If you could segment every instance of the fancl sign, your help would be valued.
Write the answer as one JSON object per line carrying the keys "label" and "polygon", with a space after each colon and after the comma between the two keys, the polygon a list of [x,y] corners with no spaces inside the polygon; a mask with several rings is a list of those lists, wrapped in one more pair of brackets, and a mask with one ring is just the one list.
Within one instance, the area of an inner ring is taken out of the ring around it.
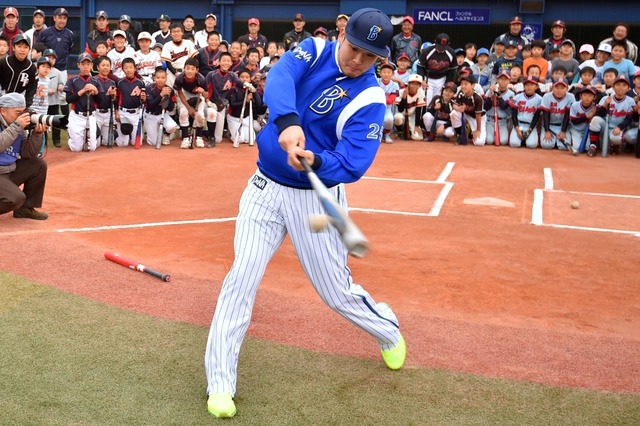
{"label": "fancl sign", "polygon": [[414,19],[417,24],[477,24],[481,25],[490,23],[490,9],[480,9],[436,8],[422,8],[418,9],[414,9]]}

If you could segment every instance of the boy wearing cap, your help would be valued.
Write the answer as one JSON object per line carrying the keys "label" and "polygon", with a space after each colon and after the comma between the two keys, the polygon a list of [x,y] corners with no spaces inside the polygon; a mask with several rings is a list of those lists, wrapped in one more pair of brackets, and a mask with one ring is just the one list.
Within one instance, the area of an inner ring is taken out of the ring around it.
{"label": "boy wearing cap", "polygon": [[[509,73],[504,71],[498,76],[496,87],[492,87],[485,95],[484,102],[484,107],[486,111],[487,121],[487,127],[492,130],[497,126],[499,127],[500,140],[499,144],[503,146],[508,144],[509,140],[509,133],[508,124],[510,117],[511,108],[509,104],[510,99],[515,95],[513,91],[508,88],[510,80]],[[489,131],[486,136],[486,142],[493,145],[495,141],[495,136],[494,131]],[[497,110],[497,123],[496,120],[496,108]]]}
{"label": "boy wearing cap", "polygon": [[93,151],[97,148],[96,129],[96,120],[92,113],[95,111],[95,100],[94,96],[99,93],[97,78],[91,76],[92,58],[89,54],[83,53],[78,58],[78,66],[80,73],[66,82],[64,90],[67,102],[71,105],[72,110],[69,115],[69,121],[67,129],[69,135],[68,144],[70,150],[74,152],[79,152],[83,150],[87,120],[89,120],[89,150]]}
{"label": "boy wearing cap", "polygon": [[13,54],[13,43],[16,36],[23,34],[23,31],[17,26],[18,22],[19,14],[18,10],[14,7],[6,7],[4,10],[4,21],[0,34],[1,35],[7,38],[9,47],[9,55]]}
{"label": "boy wearing cap", "polygon": [[386,105],[383,128],[383,142],[388,143],[393,143],[391,135],[394,125],[399,126],[403,123],[399,120],[397,121],[394,119],[397,107],[395,102],[398,96],[400,89],[399,84],[395,81],[393,81],[394,71],[394,66],[390,63],[387,62],[380,65],[380,76],[378,79],[378,83],[385,93]]}
{"label": "boy wearing cap", "polygon": [[170,135],[177,129],[177,125],[169,114],[175,107],[176,97],[174,90],[170,87],[166,85],[167,73],[162,67],[159,67],[153,76],[154,82],[146,86],[146,100],[144,112],[144,132],[147,136],[147,144],[155,146],[157,142],[160,118],[164,119],[161,140],[161,145],[170,145]]}
{"label": "boy wearing cap", "polygon": [[117,82],[117,101],[118,108],[115,112],[115,119],[117,122],[117,128],[118,136],[115,141],[118,146],[125,147],[130,144],[133,145],[135,140],[141,115],[141,108],[146,100],[145,85],[136,75],[136,65],[134,59],[130,57],[122,60],[122,69],[125,77]]}
{"label": "boy wearing cap", "polygon": [[24,32],[31,42],[31,48],[36,42],[40,42],[39,37],[42,31],[48,27],[45,24],[45,14],[41,9],[37,9],[33,14],[33,23],[32,28]]}
{"label": "boy wearing cap", "polygon": [[300,43],[307,38],[311,38],[312,36],[310,33],[304,30],[305,22],[305,18],[301,13],[297,13],[294,17],[293,22],[294,29],[284,34],[283,38],[283,42],[286,50],[291,50],[295,48]]}
{"label": "boy wearing cap", "polygon": [[171,18],[165,14],[161,14],[157,21],[159,29],[152,34],[152,42],[156,43],[160,43],[163,45],[172,40],[172,36],[170,27],[171,25]]}
{"label": "boy wearing cap", "polygon": [[401,53],[396,61],[397,68],[394,72],[393,80],[398,84],[400,89],[404,89],[408,85],[409,79],[412,74],[409,68],[411,64],[409,56],[405,52]]}
{"label": "boy wearing cap", "polygon": [[507,40],[505,43],[505,51],[503,56],[496,61],[493,67],[492,73],[491,84],[494,85],[496,84],[497,76],[504,71],[510,72],[511,68],[515,65],[523,65],[522,59],[518,57],[518,45],[515,41],[511,40]]}
{"label": "boy wearing cap", "polygon": [[151,49],[152,38],[149,32],[143,31],[138,36],[138,44],[140,48],[135,54],[134,59],[137,65],[137,72],[145,84],[149,84],[153,83],[153,76],[157,68],[162,66],[162,62],[158,53]]}
{"label": "boy wearing cap", "polygon": [[571,139],[574,143],[574,146],[578,145],[579,150],[580,145],[585,133],[588,129],[591,120],[596,114],[597,110],[597,106],[595,102],[596,95],[596,91],[594,87],[590,85],[586,85],[582,87],[578,96],[579,102],[575,102],[571,105],[570,112],[570,124],[569,131],[571,135]]}
{"label": "boy wearing cap", "polygon": [[505,41],[499,37],[495,39],[493,44],[491,48],[491,54],[490,52],[488,63],[493,65],[499,59],[504,56],[505,45]]}
{"label": "boy wearing cap", "polygon": [[560,52],[559,56],[551,61],[550,67],[551,71],[560,66],[564,68],[566,72],[564,78],[571,82],[577,73],[578,74],[579,67],[579,63],[574,57],[574,44],[570,39],[565,39],[562,43],[560,47]]}
{"label": "boy wearing cap", "polygon": [[51,81],[48,76],[51,70],[51,64],[48,58],[42,56],[36,63],[38,73],[38,77],[36,90],[31,107],[31,109],[39,114],[47,114],[49,105],[48,102],[49,95],[54,93],[50,88]]}
{"label": "boy wearing cap", "polygon": [[340,34],[346,27],[347,23],[349,19],[348,15],[344,14],[339,14],[336,19],[335,23],[337,28],[328,32],[328,37],[329,41],[335,41],[339,39]]}
{"label": "boy wearing cap", "polygon": [[[25,110],[26,104],[23,96],[16,93],[10,93],[0,97],[0,215],[12,211],[14,218],[26,218],[36,220],[47,220],[48,214],[35,210],[42,205],[47,172],[47,165],[42,158],[37,158],[42,144],[43,134],[47,131],[47,127],[38,123],[30,134],[25,129],[30,123],[30,114]],[[19,189],[22,184],[24,189]]]}
{"label": "boy wearing cap", "polygon": [[37,83],[37,72],[36,65],[29,59],[30,45],[28,38],[23,34],[17,34],[13,40],[13,53],[0,60],[0,89],[6,93],[19,93],[24,95],[27,107],[31,106],[36,89]]}
{"label": "boy wearing cap", "polygon": [[540,114],[540,105],[543,97],[536,93],[538,86],[538,80],[533,77],[527,77],[524,82],[524,91],[516,95],[510,99],[509,104],[512,109],[511,116],[512,124],[512,128],[509,139],[509,145],[515,148],[524,146],[533,149],[539,147],[537,125]]}
{"label": "boy wearing cap", "polygon": [[391,57],[395,62],[401,53],[406,53],[410,59],[410,63],[416,62],[420,55],[420,49],[422,45],[422,41],[420,36],[413,32],[414,24],[414,19],[410,16],[405,16],[402,21],[401,32],[394,36],[391,43]]}
{"label": "boy wearing cap", "polygon": [[207,74],[205,81],[207,92],[207,119],[209,146],[213,147],[212,142],[218,144],[222,142],[224,127],[229,99],[229,93],[233,87],[243,85],[234,73],[229,71],[232,64],[232,60],[231,55],[227,52],[221,52],[219,59],[219,68]]}
{"label": "boy wearing cap", "polygon": [[[623,76],[618,76],[613,85],[613,95],[603,97],[598,104],[598,108],[597,115],[592,119],[589,127],[590,133],[590,146],[588,156],[594,156],[598,147],[601,132],[605,131],[609,131],[609,142],[611,146],[610,154],[616,155],[623,139],[629,143],[636,143],[637,136],[637,132],[632,132],[627,136],[625,131],[632,123],[636,104],[634,99],[626,95],[630,86],[628,80]],[[608,129],[604,128],[606,113],[609,117]]]}
{"label": "boy wearing cap", "polygon": [[580,74],[578,82],[570,85],[569,90],[578,100],[583,89],[586,86],[594,84],[595,70],[591,67],[586,67],[580,68]]}
{"label": "boy wearing cap", "polygon": [[206,80],[198,71],[199,64],[196,58],[187,58],[184,64],[184,72],[178,74],[173,84],[173,88],[176,92],[177,98],[177,106],[179,117],[179,121],[182,137],[182,142],[180,148],[187,149],[191,147],[191,142],[188,131],[189,123],[189,117],[193,117],[193,126],[196,130],[196,146],[200,148],[204,148],[203,133],[203,127],[205,119],[205,103],[200,98],[206,96]]}
{"label": "boy wearing cap", "polygon": [[569,125],[571,105],[575,102],[575,98],[572,93],[568,93],[568,82],[562,78],[553,83],[552,92],[545,94],[542,98],[540,107],[544,131],[544,135],[541,139],[540,144],[543,149],[552,149],[557,148],[564,151],[568,148],[558,141],[563,140],[569,146],[573,145],[575,151],[577,152],[580,141],[571,141],[571,135],[567,131]]}
{"label": "boy wearing cap", "polygon": [[[581,69],[585,67],[592,67],[595,71],[594,81],[593,85],[603,83],[603,78],[604,64],[609,60],[611,51],[611,46],[608,44],[602,44],[598,46],[598,49],[595,53],[595,58],[586,61],[580,64],[579,68]],[[573,83],[577,82],[578,76],[575,76]]]}
{"label": "boy wearing cap", "polygon": [[400,90],[399,96],[396,100],[397,106],[397,111],[395,115],[394,120],[397,126],[409,126],[405,134],[408,133],[411,140],[423,140],[424,136],[418,131],[423,122],[423,118],[427,104],[426,99],[426,95],[422,86],[423,81],[421,76],[417,74],[412,74],[408,80],[407,88]]}
{"label": "boy wearing cap", "polygon": [[95,29],[90,32],[87,36],[85,48],[85,53],[88,53],[92,58],[96,58],[97,56],[96,46],[98,42],[105,41],[111,47],[113,44],[113,37],[108,25],[108,14],[104,11],[98,11],[96,14],[95,25]]}
{"label": "boy wearing cap", "polygon": [[477,62],[472,65],[471,68],[472,74],[478,83],[482,88],[486,92],[490,87],[491,82],[490,81],[492,70],[492,66],[489,66],[488,62],[489,56],[489,52],[485,47],[478,49],[476,56]]}
{"label": "boy wearing cap", "polygon": [[132,47],[127,45],[126,34],[121,30],[117,30],[113,32],[113,47],[107,54],[112,64],[112,70],[114,74],[118,79],[122,79],[125,75],[122,66],[123,60],[127,58],[135,58],[136,54]]}
{"label": "boy wearing cap", "polygon": [[258,135],[258,169],[250,179],[243,195],[236,224],[235,259],[223,283],[215,309],[205,353],[205,367],[207,378],[208,410],[214,417],[232,417],[237,413],[233,398],[236,392],[238,354],[250,322],[257,289],[269,262],[287,234],[291,239],[303,268],[321,298],[334,310],[374,338],[388,367],[396,370],[403,366],[406,354],[406,343],[400,333],[398,319],[389,306],[375,301],[361,286],[354,284],[347,262],[348,251],[334,227],[313,235],[308,225],[309,214],[324,212],[321,203],[311,187],[300,158],[304,159],[347,212],[344,183],[358,181],[371,165],[380,146],[385,110],[385,95],[376,82],[373,66],[378,57],[386,57],[393,27],[388,17],[376,9],[360,9],[353,14],[345,30],[345,40],[339,44],[305,39],[297,48],[306,55],[285,54],[266,80],[265,99],[270,111],[269,122]]}
{"label": "boy wearing cap", "polygon": [[451,114],[453,111],[453,99],[456,93],[457,88],[454,82],[447,82],[442,90],[442,94],[435,96],[428,107],[423,119],[425,128],[427,132],[424,139],[429,142],[436,140],[437,137],[444,137],[450,140],[455,138],[456,133],[451,123]]}
{"label": "boy wearing cap", "polygon": [[578,55],[579,57],[579,62],[582,63],[588,60],[594,59],[593,58],[595,53],[594,48],[591,44],[584,44],[580,46]]}
{"label": "boy wearing cap", "polygon": [[457,67],[454,50],[449,45],[449,36],[444,33],[439,33],[436,37],[433,45],[423,50],[420,54],[417,68],[418,74],[422,76],[427,85],[426,101],[428,105],[433,97],[440,94],[442,89],[446,82],[453,81],[456,75]]}
{"label": "boy wearing cap", "polygon": [[182,26],[183,28],[183,38],[191,41],[195,43],[195,19],[190,13],[183,18]]}
{"label": "boy wearing cap", "polygon": [[478,146],[485,145],[486,139],[486,116],[484,108],[484,102],[481,96],[473,90],[476,83],[475,78],[469,73],[465,73],[460,76],[460,89],[454,100],[454,110],[451,114],[451,123],[460,139],[462,132],[467,132],[466,126],[463,127],[462,115],[464,114],[464,121],[471,127],[473,144]]}
{"label": "boy wearing cap", "polygon": [[210,13],[205,16],[204,25],[205,23],[205,28],[201,30],[196,32],[194,36],[194,43],[196,48],[199,49],[203,48],[207,46],[207,40],[210,33],[214,31],[217,23],[217,18],[214,14]]}

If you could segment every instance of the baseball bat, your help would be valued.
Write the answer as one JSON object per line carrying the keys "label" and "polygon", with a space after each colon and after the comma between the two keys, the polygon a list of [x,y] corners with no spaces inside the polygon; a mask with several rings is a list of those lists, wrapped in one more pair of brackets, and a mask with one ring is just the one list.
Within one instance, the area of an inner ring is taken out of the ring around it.
{"label": "baseball bat", "polygon": [[583,135],[580,143],[578,152],[580,153],[584,153],[586,152],[586,148],[587,142],[589,139],[589,135],[590,131],[589,130],[589,123],[587,123],[587,126]]}
{"label": "baseball bat", "polygon": [[[137,124],[137,132],[134,147],[136,149],[140,149],[141,147],[141,139],[143,131],[144,115],[144,105],[141,101],[141,116]],[[144,92],[147,90],[143,87],[140,91]]]}
{"label": "baseball bat", "polygon": [[114,110],[115,98],[111,98],[110,113],[109,128],[108,133],[107,146],[108,148],[112,148],[114,144],[114,133],[115,129],[114,124]]}
{"label": "baseball bat", "polygon": [[438,114],[440,110],[434,108],[436,107],[439,102],[440,104],[440,108],[442,108],[442,103],[439,98],[438,100],[436,100],[434,104],[433,117],[433,121],[429,130],[429,134],[427,140],[434,140],[435,142],[437,130]]}
{"label": "baseball bat", "polygon": [[161,273],[145,266],[132,259],[122,256],[117,253],[113,252],[105,252],[104,254],[105,258],[113,262],[129,268],[135,270],[148,274],[160,279],[165,282],[170,282],[170,275]]}
{"label": "baseball bat", "polygon": [[579,152],[574,148],[572,143],[570,144],[569,144],[563,139],[559,139],[558,137],[558,139],[561,143],[571,154],[575,156],[579,154]]}
{"label": "baseball bat", "polygon": [[468,136],[465,113],[464,110],[461,114],[461,127],[460,144],[463,145],[467,145],[468,143]]}
{"label": "baseball bat", "polygon": [[[163,108],[161,112],[161,115],[158,124],[157,132],[156,143],[155,145],[156,149],[161,149],[162,139],[163,139],[164,125],[164,116],[167,110]],[[161,104],[163,102],[164,98],[161,100]]]}
{"label": "baseball bat", "polygon": [[255,130],[253,127],[253,106],[252,108],[253,103],[252,99],[250,100],[249,101],[249,136],[249,146],[253,146],[255,141]]}
{"label": "baseball bat", "polygon": [[87,152],[88,151],[90,150],[90,118],[91,114],[90,109],[90,103],[91,95],[87,93],[87,112],[86,119],[84,140],[83,147],[83,151]]}
{"label": "baseball bat", "polygon": [[[404,126],[405,124],[404,133],[404,139],[408,141],[409,139],[410,141],[410,132],[409,123],[408,98],[407,101],[405,105],[404,116]],[[403,90],[408,90],[408,86]]]}
{"label": "baseball bat", "polygon": [[607,157],[609,148],[609,111],[607,110],[604,122],[602,138],[602,157]]}
{"label": "baseball bat", "polygon": [[499,125],[498,108],[498,97],[497,93],[496,93],[493,100],[494,114],[495,129],[494,130],[494,144],[495,146],[499,146],[501,145],[500,140],[500,129]]}
{"label": "baseball bat", "polygon": [[312,169],[304,158],[298,157],[304,168],[310,182],[324,209],[328,217],[330,222],[340,234],[345,245],[351,255],[357,258],[362,258],[366,253],[369,247],[369,243],[365,236],[343,210],[329,191]]}
{"label": "baseball bat", "polygon": [[236,142],[233,147],[237,147],[238,142],[240,141],[241,131],[243,126],[244,120],[244,116],[245,106],[247,102],[247,97],[249,92],[247,88],[244,88],[245,92],[240,114],[239,119],[239,123],[238,128],[236,132],[235,138]]}

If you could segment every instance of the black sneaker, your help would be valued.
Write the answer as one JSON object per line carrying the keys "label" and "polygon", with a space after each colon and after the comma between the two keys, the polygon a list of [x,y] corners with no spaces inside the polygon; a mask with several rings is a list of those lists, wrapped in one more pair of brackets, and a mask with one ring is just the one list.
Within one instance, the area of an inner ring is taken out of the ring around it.
{"label": "black sneaker", "polygon": [[215,145],[215,140],[211,139],[212,140],[209,140],[206,146],[208,148],[215,148],[216,144]]}
{"label": "black sneaker", "polygon": [[21,208],[14,210],[13,213],[14,218],[26,218],[36,220],[45,220],[48,218],[48,214],[41,212],[39,212],[33,208],[25,207],[21,207]]}

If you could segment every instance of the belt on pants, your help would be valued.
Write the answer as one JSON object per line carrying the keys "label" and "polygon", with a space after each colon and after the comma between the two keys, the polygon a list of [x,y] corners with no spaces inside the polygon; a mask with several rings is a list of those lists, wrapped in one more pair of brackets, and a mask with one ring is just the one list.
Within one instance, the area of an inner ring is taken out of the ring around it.
{"label": "belt on pants", "polygon": [[110,109],[106,108],[108,109],[98,109],[97,111],[101,113],[105,113],[110,112]]}
{"label": "belt on pants", "polygon": [[532,123],[530,122],[519,121],[518,123],[521,124],[526,124],[530,125]]}
{"label": "belt on pants", "polygon": [[138,112],[138,109],[130,109],[120,108],[120,110],[125,112],[133,114]]}
{"label": "belt on pants", "polygon": [[161,112],[158,112],[146,111],[146,113],[152,115],[157,116],[161,114]]}
{"label": "belt on pants", "polygon": [[90,113],[88,112],[83,112],[75,111],[74,109],[74,113],[81,116],[87,117]]}

